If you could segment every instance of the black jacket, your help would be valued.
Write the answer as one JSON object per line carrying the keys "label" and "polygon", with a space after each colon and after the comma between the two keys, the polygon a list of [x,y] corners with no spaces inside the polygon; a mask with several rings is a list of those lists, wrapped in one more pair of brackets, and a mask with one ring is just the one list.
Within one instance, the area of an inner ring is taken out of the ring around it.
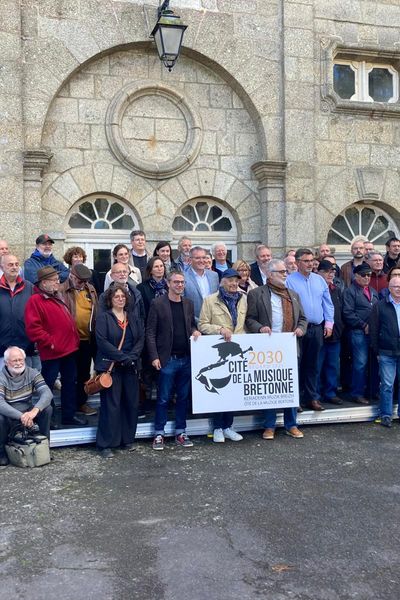
{"label": "black jacket", "polygon": [[151,302],[155,299],[155,290],[151,286],[148,280],[147,280],[137,285],[136,290],[141,294],[143,301],[146,320],[150,309]]}
{"label": "black jacket", "polygon": [[263,285],[263,281],[260,272],[257,262],[253,262],[250,266],[251,274],[250,272],[250,277],[251,279],[256,285],[261,286]]}
{"label": "black jacket", "polygon": [[128,324],[134,340],[134,346],[128,355],[118,348],[123,333],[112,310],[111,309],[98,315],[96,323],[96,330],[97,352],[95,363],[95,370],[98,372],[106,371],[109,367],[111,362],[121,363],[128,360],[134,363],[139,359],[144,343],[144,332],[143,323],[141,319],[134,316],[132,312],[128,314]]}
{"label": "black jacket", "polygon": [[373,351],[377,354],[381,354],[391,356],[400,356],[400,333],[397,318],[396,311],[388,296],[374,305],[371,315],[370,322],[370,341]]}
{"label": "black jacket", "polygon": [[[218,274],[219,279],[220,281],[223,273],[223,271],[219,270],[216,265],[216,261],[214,258],[212,261],[212,270]],[[226,263],[228,268],[230,268],[232,267],[232,263],[227,259],[226,258]]]}
{"label": "black jacket", "polygon": [[[135,316],[139,317],[142,321],[143,325],[145,320],[145,312],[143,300],[141,293],[137,291],[136,286],[132,285],[128,280],[128,286],[130,298],[129,303],[127,309],[128,313],[133,312]],[[98,313],[108,310],[105,299],[105,291],[99,297],[98,309]],[[111,287],[116,284],[113,281],[110,286]]]}
{"label": "black jacket", "polygon": [[[172,314],[168,294],[155,299],[151,304],[147,322],[146,335],[146,342],[150,363],[154,360],[159,359],[163,368],[170,358],[172,349],[173,339],[173,327]],[[187,338],[189,338],[196,329],[193,303],[189,298],[182,297],[183,308]]]}
{"label": "black jacket", "polygon": [[378,293],[370,285],[369,288],[371,295],[371,300],[370,302],[363,292],[363,290],[357,283],[352,283],[345,291],[343,297],[343,317],[345,324],[349,326],[352,329],[358,329],[363,330],[369,321],[373,305],[379,301]]}
{"label": "black jacket", "polygon": [[335,342],[340,341],[344,329],[344,325],[342,316],[343,298],[343,294],[340,288],[336,286],[332,289],[329,285],[329,289],[332,302],[334,306],[334,325],[332,335],[328,338],[324,340],[324,343],[331,343]]}
{"label": "black jacket", "polygon": [[0,355],[3,355],[5,350],[10,346],[17,346],[23,349],[29,355],[34,354],[34,344],[29,340],[25,330],[24,314],[26,305],[33,292],[33,286],[31,282],[19,278],[12,294],[4,275],[0,280]]}

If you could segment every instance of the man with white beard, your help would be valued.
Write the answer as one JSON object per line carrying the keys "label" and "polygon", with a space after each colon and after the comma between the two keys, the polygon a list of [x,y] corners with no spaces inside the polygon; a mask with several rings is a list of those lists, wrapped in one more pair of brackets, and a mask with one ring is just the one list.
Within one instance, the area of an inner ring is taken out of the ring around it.
{"label": "man with white beard", "polygon": [[[52,393],[39,372],[25,365],[25,351],[15,346],[7,348],[4,354],[5,365],[0,373],[0,466],[5,466],[9,463],[5,450],[7,440],[10,428],[18,424],[31,428],[36,422],[41,434],[49,438],[50,432],[50,421],[52,413],[51,403]],[[38,397],[37,403],[33,404],[32,400],[34,392]]]}

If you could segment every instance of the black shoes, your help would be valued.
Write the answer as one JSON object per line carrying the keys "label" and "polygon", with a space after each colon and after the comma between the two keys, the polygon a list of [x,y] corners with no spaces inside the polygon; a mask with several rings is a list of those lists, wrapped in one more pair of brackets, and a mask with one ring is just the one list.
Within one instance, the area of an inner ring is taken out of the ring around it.
{"label": "black shoes", "polygon": [[87,425],[88,423],[87,419],[76,416],[75,415],[72,419],[65,421],[62,422],[62,426],[69,427],[83,427]]}
{"label": "black shoes", "polygon": [[115,456],[110,448],[105,448],[100,450],[99,451],[100,456],[104,459],[111,459]]}

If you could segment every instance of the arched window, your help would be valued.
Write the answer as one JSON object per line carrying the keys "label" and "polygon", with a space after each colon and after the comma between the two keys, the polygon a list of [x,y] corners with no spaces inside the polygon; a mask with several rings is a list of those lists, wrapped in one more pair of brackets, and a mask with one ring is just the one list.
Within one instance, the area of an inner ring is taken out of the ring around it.
{"label": "arched window", "polygon": [[201,197],[190,201],[180,208],[175,217],[172,225],[174,242],[176,243],[179,238],[183,235],[187,235],[192,239],[193,245],[197,244],[210,248],[215,241],[223,241],[228,248],[230,257],[234,260],[236,259],[236,252],[237,230],[235,221],[231,213],[222,205],[210,198]]}
{"label": "arched window", "polygon": [[327,243],[335,246],[338,251],[347,251],[353,240],[359,236],[363,236],[373,243],[375,247],[384,246],[388,238],[392,236],[399,237],[398,229],[394,221],[390,216],[374,205],[356,204],[348,208],[335,219],[328,234]]}
{"label": "arched window", "polygon": [[76,205],[68,221],[68,227],[76,232],[76,230],[108,230],[112,233],[119,233],[123,230],[130,231],[135,228],[136,223],[132,214],[120,201],[106,195],[97,195],[86,198]]}

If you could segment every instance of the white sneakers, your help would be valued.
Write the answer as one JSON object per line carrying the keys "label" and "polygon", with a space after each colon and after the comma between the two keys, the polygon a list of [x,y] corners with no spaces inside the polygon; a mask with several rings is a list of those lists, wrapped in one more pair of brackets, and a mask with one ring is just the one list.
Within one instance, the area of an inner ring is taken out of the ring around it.
{"label": "white sneakers", "polygon": [[238,433],[231,428],[227,428],[223,430],[220,428],[215,428],[213,434],[213,441],[217,443],[221,443],[225,442],[225,438],[226,438],[232,441],[241,441],[244,437]]}

